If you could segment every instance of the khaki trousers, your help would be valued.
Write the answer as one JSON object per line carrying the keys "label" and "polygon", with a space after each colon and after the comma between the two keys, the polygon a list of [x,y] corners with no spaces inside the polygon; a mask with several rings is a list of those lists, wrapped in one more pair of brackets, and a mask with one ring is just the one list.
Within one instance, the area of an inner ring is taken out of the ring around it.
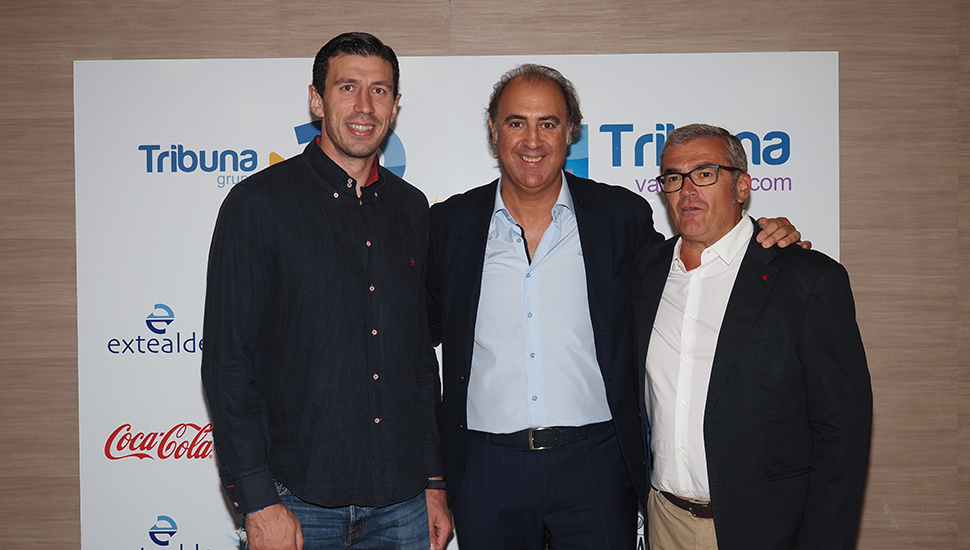
{"label": "khaki trousers", "polygon": [[662,496],[659,491],[651,488],[648,500],[648,518],[649,541],[651,550],[717,550],[717,544],[713,519],[694,517],[689,511],[681,509]]}

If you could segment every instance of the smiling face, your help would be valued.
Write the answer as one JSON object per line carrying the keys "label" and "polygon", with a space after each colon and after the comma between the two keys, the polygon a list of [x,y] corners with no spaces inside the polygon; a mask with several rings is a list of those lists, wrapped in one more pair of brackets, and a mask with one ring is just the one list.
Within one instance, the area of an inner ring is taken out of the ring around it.
{"label": "smiling face", "polygon": [[341,167],[350,172],[350,167],[369,162],[386,136],[396,115],[400,95],[394,96],[392,67],[386,60],[375,56],[339,55],[330,59],[323,96],[311,85],[309,90],[311,111],[322,119],[324,131],[321,136],[320,145],[324,152]]}
{"label": "smiling face", "polygon": [[[689,178],[685,178],[683,187],[677,192],[665,194],[668,212],[675,227],[685,243],[694,248],[708,248],[734,228],[741,219],[741,205],[748,197],[750,190],[750,177],[747,173],[738,175],[738,181],[734,183],[734,173],[721,169],[717,182],[709,186],[697,187]],[[730,165],[724,140],[719,138],[700,138],[683,144],[670,147],[663,153],[661,172],[687,173],[701,166],[710,165]]]}
{"label": "smiling face", "polygon": [[530,82],[520,77],[509,83],[503,91],[494,120],[489,119],[489,125],[496,148],[504,185],[510,185],[516,192],[531,195],[553,190],[557,193],[571,135],[571,129],[568,124],[566,104],[562,92],[555,83],[545,80]]}

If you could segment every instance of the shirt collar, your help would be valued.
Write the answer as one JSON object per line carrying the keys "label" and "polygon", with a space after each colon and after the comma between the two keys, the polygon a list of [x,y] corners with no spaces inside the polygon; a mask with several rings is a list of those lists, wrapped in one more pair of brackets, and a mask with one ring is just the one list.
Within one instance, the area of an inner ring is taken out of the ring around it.
{"label": "shirt collar", "polygon": [[372,165],[371,172],[365,185],[365,187],[369,186],[374,183],[378,181],[379,177],[379,173],[378,168],[379,165],[377,156],[375,156],[374,160]]}
{"label": "shirt collar", "polygon": [[[560,175],[562,184],[556,203],[553,208],[552,213],[554,221],[558,219],[564,208],[574,212],[574,204],[564,176],[561,171]],[[503,183],[502,177],[500,176],[497,187],[496,192],[493,213],[493,217],[497,214],[501,213],[511,219],[511,216],[501,197],[501,191]]]}
{"label": "shirt collar", "polygon": [[[732,230],[704,251],[706,253],[709,249],[725,266],[732,266],[734,262],[741,258],[740,252],[746,248],[754,232],[754,228],[747,215],[746,211],[742,210],[741,219]],[[682,270],[686,270],[680,258],[681,249],[683,242],[682,238],[678,238],[673,253],[673,263]],[[702,253],[702,264],[706,261]]]}
{"label": "shirt collar", "polygon": [[[356,196],[355,185],[349,186],[345,185],[354,180],[319,147],[319,136],[315,139],[310,141],[304,150],[304,157],[313,171],[326,183],[342,193],[352,193]],[[380,189],[387,179],[380,172],[378,159],[376,156],[365,186],[375,185],[375,189]]]}

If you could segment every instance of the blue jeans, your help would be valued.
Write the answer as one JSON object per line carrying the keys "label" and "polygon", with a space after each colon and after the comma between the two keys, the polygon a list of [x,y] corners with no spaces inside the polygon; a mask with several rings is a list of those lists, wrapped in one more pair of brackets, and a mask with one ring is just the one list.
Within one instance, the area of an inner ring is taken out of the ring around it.
{"label": "blue jeans", "polygon": [[428,550],[430,542],[426,497],[423,491],[411,499],[384,507],[348,506],[336,508],[327,508],[305,502],[294,495],[284,486],[277,482],[277,486],[282,502],[300,519],[304,541],[304,550],[327,550],[344,549],[367,550]]}

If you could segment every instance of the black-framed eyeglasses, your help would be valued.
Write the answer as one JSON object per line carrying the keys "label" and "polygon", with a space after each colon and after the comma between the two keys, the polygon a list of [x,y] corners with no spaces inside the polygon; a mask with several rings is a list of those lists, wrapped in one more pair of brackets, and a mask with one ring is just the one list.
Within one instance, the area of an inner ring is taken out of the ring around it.
{"label": "black-framed eyeglasses", "polygon": [[701,187],[713,185],[718,179],[718,173],[721,168],[733,172],[743,172],[739,168],[721,165],[706,165],[697,168],[687,173],[676,173],[672,172],[658,176],[657,180],[661,185],[663,193],[673,193],[679,191],[683,186],[685,177],[690,179],[695,186]]}

